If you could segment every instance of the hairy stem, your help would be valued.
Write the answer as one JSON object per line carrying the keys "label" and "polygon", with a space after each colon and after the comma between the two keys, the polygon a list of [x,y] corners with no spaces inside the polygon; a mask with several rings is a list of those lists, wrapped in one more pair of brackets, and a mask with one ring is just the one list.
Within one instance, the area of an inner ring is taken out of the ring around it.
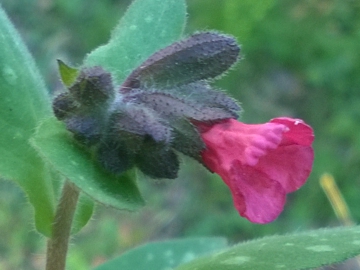
{"label": "hairy stem", "polygon": [[66,258],[68,247],[72,223],[78,200],[80,191],[75,185],[68,181],[65,181],[62,192],[60,200],[56,210],[55,217],[52,229],[52,235],[47,244],[46,270],[64,270],[66,263]]}

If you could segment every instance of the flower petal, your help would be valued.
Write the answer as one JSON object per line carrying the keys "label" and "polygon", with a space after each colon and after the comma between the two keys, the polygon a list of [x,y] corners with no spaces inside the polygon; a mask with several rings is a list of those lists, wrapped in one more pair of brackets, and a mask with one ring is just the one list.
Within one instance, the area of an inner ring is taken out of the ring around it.
{"label": "flower petal", "polygon": [[277,149],[268,152],[267,155],[262,157],[259,162],[256,166],[257,169],[265,173],[270,177],[277,180],[280,183],[287,193],[292,192],[300,188],[306,181],[311,172],[313,161],[314,155],[313,150],[310,146],[292,145],[288,145],[286,146],[281,146]]}
{"label": "flower petal", "polygon": [[[300,119],[296,119],[284,117],[278,117],[280,118],[275,118],[270,120],[270,123],[275,123],[282,124],[288,127],[290,131],[286,133],[286,137],[294,143],[301,145],[311,146],[312,143],[314,139],[313,129],[302,120]],[[285,142],[282,143],[285,144]]]}
{"label": "flower petal", "polygon": [[231,190],[235,206],[241,215],[253,222],[260,223],[272,222],[282,212],[286,199],[286,194],[296,190],[305,183],[312,169],[314,154],[311,145],[314,138],[312,128],[306,124],[302,120],[283,117],[272,119],[269,123],[253,125],[246,125],[231,118],[211,126],[197,123],[202,138],[207,147],[202,153],[203,162],[210,170],[220,175]]}
{"label": "flower petal", "polygon": [[227,176],[220,175],[225,178],[230,177],[226,182],[231,183],[230,189],[232,193],[235,208],[237,209],[241,216],[245,217],[250,221],[256,223],[261,223],[261,224],[270,222],[277,218],[282,211],[286,201],[286,193],[279,182],[270,178],[264,173],[251,166],[241,164],[237,161],[235,161]]}
{"label": "flower petal", "polygon": [[283,134],[283,138],[277,149],[271,150],[266,155],[259,159],[259,162],[256,167],[267,174],[272,178],[280,182],[287,193],[295,191],[303,185],[306,181],[311,172],[314,157],[314,153],[311,145],[314,139],[314,136],[312,128],[299,119],[284,118],[276,118],[271,120],[271,123],[278,123],[288,127],[288,131]]}
{"label": "flower petal", "polygon": [[[207,131],[200,133],[208,149],[203,152],[203,157],[207,151],[216,150],[217,155],[221,155],[217,158],[224,164],[229,164],[234,160],[240,160],[241,163],[254,166],[258,161],[260,157],[265,155],[271,149],[277,148],[283,138],[283,134],[287,129],[287,127],[283,125],[270,123],[250,125],[239,122],[234,119],[227,119],[227,120],[214,125]],[[205,129],[201,128],[200,131]]]}

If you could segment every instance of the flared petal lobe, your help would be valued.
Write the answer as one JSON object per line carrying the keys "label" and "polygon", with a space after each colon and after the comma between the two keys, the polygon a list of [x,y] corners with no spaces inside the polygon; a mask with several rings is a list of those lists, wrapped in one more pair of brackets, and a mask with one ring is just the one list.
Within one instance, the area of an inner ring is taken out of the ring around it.
{"label": "flared petal lobe", "polygon": [[228,119],[211,126],[199,123],[196,124],[206,145],[206,149],[202,153],[203,162],[211,171],[217,173],[229,187],[232,193],[234,204],[240,215],[255,223],[267,223],[276,219],[283,209],[286,199],[286,194],[300,188],[306,181],[311,171],[314,157],[313,149],[311,145],[314,139],[312,128],[306,124],[302,120],[282,117],[273,119],[269,123],[248,125],[233,119]]}

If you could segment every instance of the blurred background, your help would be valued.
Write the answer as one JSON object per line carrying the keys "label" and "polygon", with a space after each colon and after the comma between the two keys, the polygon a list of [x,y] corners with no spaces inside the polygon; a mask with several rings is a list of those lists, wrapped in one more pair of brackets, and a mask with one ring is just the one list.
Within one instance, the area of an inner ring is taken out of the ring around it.
{"label": "blurred background", "polygon": [[[248,123],[260,123],[279,116],[289,116],[303,119],[314,128],[316,137],[314,145],[316,155],[313,171],[306,185],[295,193],[289,195],[285,210],[277,220],[268,225],[256,225],[239,216],[233,207],[230,192],[220,178],[209,173],[197,163],[184,157],[179,179],[170,181],[157,181],[141,178],[139,184],[148,205],[136,213],[122,212],[99,205],[93,218],[83,230],[73,238],[68,261],[68,270],[88,269],[141,243],[161,239],[196,236],[224,236],[232,243],[272,234],[280,234],[341,225],[319,184],[319,179],[325,171],[334,176],[356,223],[360,220],[360,2],[349,0],[313,0],[309,1],[265,0],[261,1],[243,0],[188,0],[188,19],[187,34],[200,30],[214,29],[234,35],[242,46],[242,60],[229,74],[215,83],[217,87],[225,89],[241,102],[243,109],[241,120]],[[76,0],[1,0],[1,4],[24,39],[46,81],[50,92],[61,86],[57,71],[56,58],[76,66],[81,64],[85,54],[107,41],[111,31],[129,4],[131,0],[106,0],[98,1]],[[35,232],[32,223],[32,208],[27,204],[23,191],[11,182],[0,180],[0,269],[42,269],[44,264],[45,239]]]}

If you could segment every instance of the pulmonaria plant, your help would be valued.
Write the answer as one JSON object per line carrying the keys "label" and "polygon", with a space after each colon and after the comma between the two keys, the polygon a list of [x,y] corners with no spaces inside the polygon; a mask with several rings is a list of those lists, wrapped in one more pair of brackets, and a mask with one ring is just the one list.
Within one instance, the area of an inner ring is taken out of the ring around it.
{"label": "pulmonaria plant", "polygon": [[54,113],[59,120],[63,121],[76,140],[89,149],[98,162],[107,170],[115,174],[120,174],[134,167],[153,178],[176,178],[179,168],[178,152],[194,158],[211,171],[219,174],[231,190],[236,208],[240,214],[253,222],[264,223],[274,220],[281,212],[285,203],[286,193],[296,190],[304,184],[311,170],[313,159],[313,152],[311,145],[313,138],[312,129],[301,120],[286,118],[277,118],[264,125],[247,125],[237,121],[241,109],[236,101],[221,91],[213,89],[209,84],[209,80],[220,75],[238,61],[240,49],[233,37],[213,32],[204,32],[195,34],[186,39],[173,44],[153,54],[127,77],[123,84],[118,87],[113,86],[111,75],[100,67],[83,68],[67,91],[57,96],[53,102]]}

